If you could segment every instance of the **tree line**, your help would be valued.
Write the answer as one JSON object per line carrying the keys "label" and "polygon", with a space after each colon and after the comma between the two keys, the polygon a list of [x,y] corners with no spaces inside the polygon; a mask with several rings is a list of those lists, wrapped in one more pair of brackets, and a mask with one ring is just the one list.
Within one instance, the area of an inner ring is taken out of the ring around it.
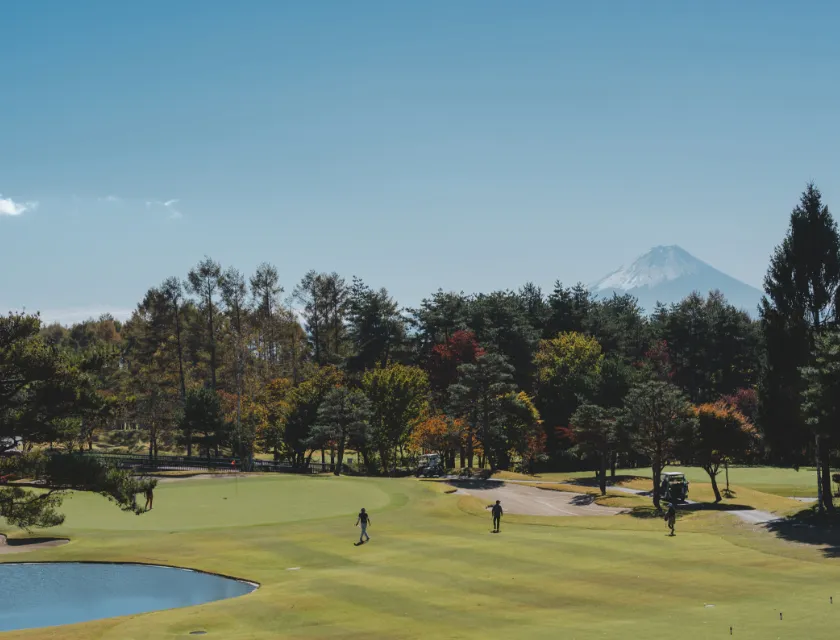
{"label": "tree line", "polygon": [[[191,456],[236,455],[246,464],[260,453],[304,467],[318,450],[338,474],[346,468],[345,451],[357,452],[357,472],[393,475],[419,451],[438,451],[449,466],[567,470],[597,463],[603,488],[607,472],[622,464],[651,464],[655,479],[665,465],[677,460],[706,467],[719,497],[715,477],[720,467],[734,460],[817,466],[821,507],[832,508],[830,467],[839,444],[840,354],[839,320],[840,250],[837,227],[816,186],[809,184],[792,212],[788,232],[771,257],[757,319],[729,304],[720,292],[695,292],[677,304],[660,305],[647,316],[630,295],[597,299],[581,285],[567,286],[558,281],[549,293],[530,282],[518,289],[468,295],[438,290],[413,308],[402,308],[386,290],[335,274],[311,271],[286,291],[274,266],[262,263],[250,277],[206,257],[182,279],[170,278],[149,290],[125,323],[106,316],[66,328],[54,324],[2,347],[3,358],[14,359],[17,348],[46,350],[82,369],[95,398],[95,410],[64,411],[40,430],[27,430],[20,419],[2,424],[6,435],[23,438],[25,448],[51,443],[70,451],[91,448],[103,438],[115,443],[141,439],[151,457],[174,449]],[[11,314],[7,324],[25,320]]]}

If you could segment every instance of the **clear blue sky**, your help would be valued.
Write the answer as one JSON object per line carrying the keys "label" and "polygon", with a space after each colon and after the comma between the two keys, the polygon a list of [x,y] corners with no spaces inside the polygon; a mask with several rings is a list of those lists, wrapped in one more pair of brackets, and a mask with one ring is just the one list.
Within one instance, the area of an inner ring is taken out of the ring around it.
{"label": "clear blue sky", "polygon": [[814,179],[840,215],[840,51],[836,45],[840,11],[836,2],[617,0],[606,2],[443,0],[424,2],[141,1],[0,1],[0,87],[0,309],[43,310],[49,318],[132,309],[148,287],[171,275],[182,275],[206,253],[249,274],[261,260],[276,263],[288,292],[309,268],[360,276],[373,286],[386,286],[402,304],[412,305],[437,288],[469,291],[516,287],[531,279],[548,290],[554,280],[591,282],[657,244],[677,244],[734,277],[759,286],[770,254],[785,232],[789,212],[807,180]]}

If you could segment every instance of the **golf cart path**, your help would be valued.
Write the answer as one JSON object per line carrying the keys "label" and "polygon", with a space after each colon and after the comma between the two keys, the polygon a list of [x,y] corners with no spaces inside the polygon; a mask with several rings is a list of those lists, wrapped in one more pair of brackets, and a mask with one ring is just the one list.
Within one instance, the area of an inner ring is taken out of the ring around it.
{"label": "golf cart path", "polygon": [[626,509],[604,507],[595,503],[592,496],[577,493],[541,490],[537,488],[514,483],[510,485],[506,484],[491,488],[465,486],[469,481],[458,483],[456,494],[471,495],[485,501],[489,505],[497,500],[501,501],[505,513],[521,515],[550,516],[609,516],[625,513]]}
{"label": "golf cart path", "polygon": [[[780,520],[779,516],[770,512],[759,510],[730,510],[725,512],[733,515],[750,524],[764,524]],[[481,482],[495,482],[500,484],[527,485],[536,483],[549,485],[553,484],[557,485],[562,484],[569,485],[569,482],[531,480],[518,480],[496,479],[481,480]],[[635,495],[650,495],[650,491],[639,490],[626,487],[610,486],[609,490]],[[566,515],[613,515],[626,512],[626,510],[590,505],[602,510],[608,510],[613,513],[579,513]],[[561,496],[580,496],[585,495],[562,492],[544,492],[540,493],[549,493]],[[555,513],[536,513],[530,512],[526,515],[559,515]],[[464,490],[464,492],[479,496],[475,489],[469,489],[469,491]],[[695,504],[695,502],[688,500],[685,504]],[[489,493],[496,490],[480,490]],[[511,510],[510,513],[522,513]],[[534,492],[541,490],[534,488]],[[503,499],[499,497],[492,500]],[[503,507],[507,508],[503,501]]]}
{"label": "golf cart path", "polygon": [[30,542],[25,539],[13,539],[10,543],[4,534],[0,534],[0,555],[7,554],[20,553],[55,547],[66,544],[70,541],[66,539],[54,539],[35,541]]}

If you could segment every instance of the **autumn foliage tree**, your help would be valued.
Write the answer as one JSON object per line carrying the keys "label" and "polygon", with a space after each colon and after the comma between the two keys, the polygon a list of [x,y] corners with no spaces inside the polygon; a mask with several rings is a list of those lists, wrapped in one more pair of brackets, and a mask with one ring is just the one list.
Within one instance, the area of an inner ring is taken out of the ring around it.
{"label": "autumn foliage tree", "polygon": [[443,414],[429,416],[419,422],[412,431],[409,443],[412,450],[421,453],[431,452],[440,454],[445,466],[454,467],[456,455],[464,446],[464,439],[467,435],[463,420]]}
{"label": "autumn foliage tree", "polygon": [[460,330],[454,332],[446,342],[435,345],[432,349],[427,365],[430,387],[438,392],[442,392],[458,380],[458,366],[465,364],[472,364],[485,353],[484,349],[480,346],[474,334],[469,331]]}
{"label": "autumn foliage tree", "polygon": [[736,407],[723,401],[703,404],[695,408],[696,417],[695,430],[691,448],[697,461],[709,475],[716,502],[720,502],[722,498],[716,481],[721,465],[727,465],[734,458],[745,455],[756,441],[757,435],[755,428],[750,422]]}

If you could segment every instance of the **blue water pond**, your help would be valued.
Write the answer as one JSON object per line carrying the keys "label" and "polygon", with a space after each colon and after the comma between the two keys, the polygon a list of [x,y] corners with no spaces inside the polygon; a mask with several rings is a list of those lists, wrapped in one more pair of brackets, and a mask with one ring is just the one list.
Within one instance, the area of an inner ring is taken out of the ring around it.
{"label": "blue water pond", "polygon": [[0,632],[68,624],[127,615],[191,606],[244,595],[258,587],[251,583],[184,569],[147,565],[80,563],[0,563]]}

